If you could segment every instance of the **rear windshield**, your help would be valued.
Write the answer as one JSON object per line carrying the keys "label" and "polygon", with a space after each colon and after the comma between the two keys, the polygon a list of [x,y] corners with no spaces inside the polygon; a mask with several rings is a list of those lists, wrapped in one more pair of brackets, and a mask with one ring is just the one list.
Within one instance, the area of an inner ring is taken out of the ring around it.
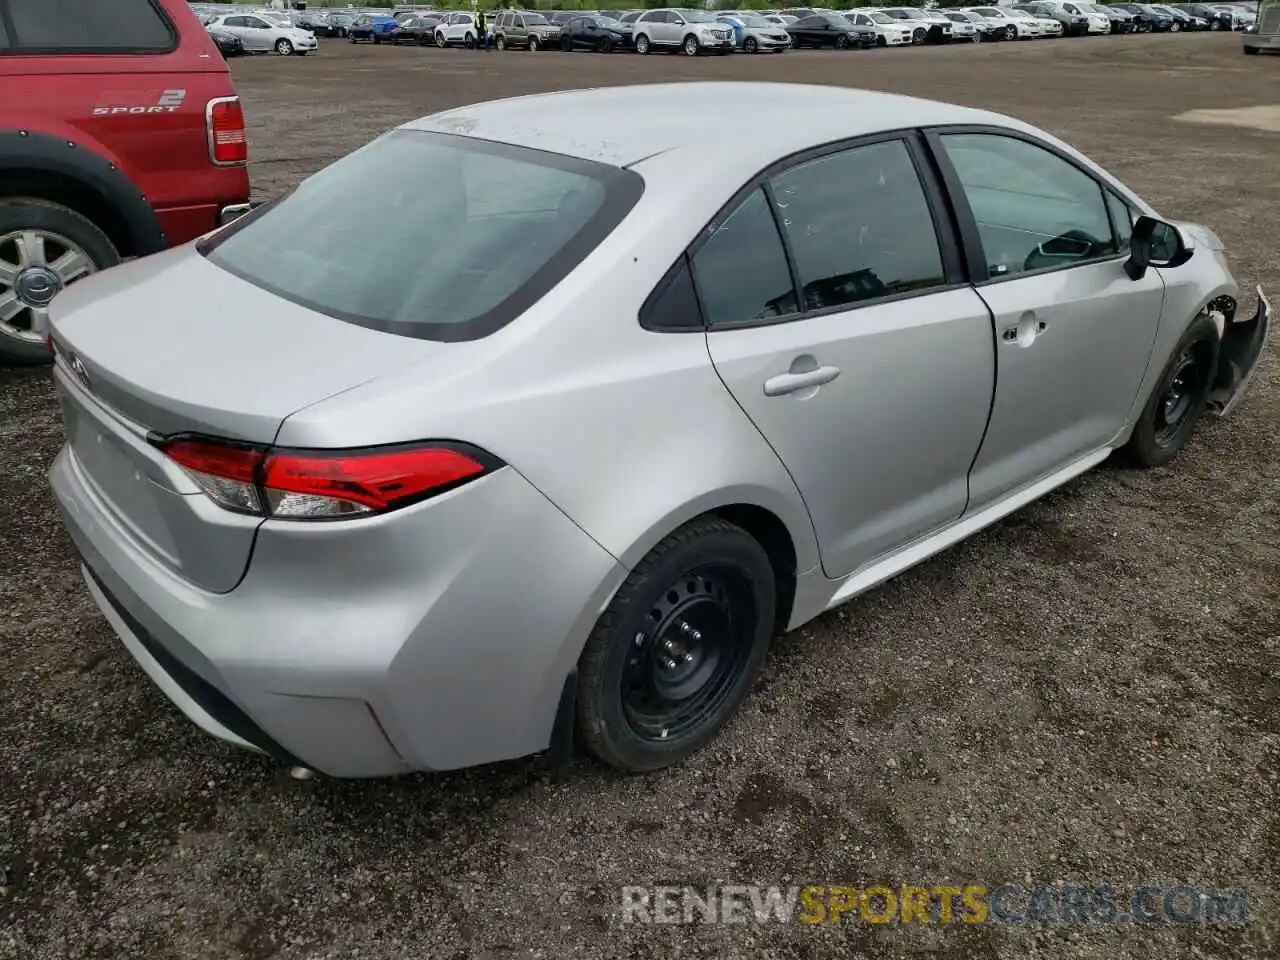
{"label": "rear windshield", "polygon": [[386,135],[304,181],[292,192],[215,235],[201,247],[210,262],[284,298],[345,321],[391,333],[441,341],[471,340],[488,335],[519,315],[574,269],[624,218],[643,192],[643,181],[635,172],[551,153],[441,133],[401,130]]}

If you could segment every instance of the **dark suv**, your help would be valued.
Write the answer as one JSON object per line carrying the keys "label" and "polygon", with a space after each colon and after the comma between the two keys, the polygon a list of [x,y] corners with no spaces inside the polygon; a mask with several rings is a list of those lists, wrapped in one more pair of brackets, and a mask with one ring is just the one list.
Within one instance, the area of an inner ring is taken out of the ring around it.
{"label": "dark suv", "polygon": [[247,205],[249,188],[244,120],[225,61],[209,34],[183,0],[0,0],[0,362],[31,364],[50,360],[44,340],[48,302],[66,285],[127,258],[151,254],[208,233]]}

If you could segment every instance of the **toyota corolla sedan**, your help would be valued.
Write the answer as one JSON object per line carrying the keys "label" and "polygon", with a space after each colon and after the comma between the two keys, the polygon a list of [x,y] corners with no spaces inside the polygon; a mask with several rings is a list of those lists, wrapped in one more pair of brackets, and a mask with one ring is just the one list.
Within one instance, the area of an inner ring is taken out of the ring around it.
{"label": "toyota corolla sedan", "polygon": [[[49,339],[68,440],[51,468],[52,486],[93,598],[131,655],[179,708],[208,733],[300,768],[351,778],[456,768],[580,744],[604,762],[633,772],[665,767],[708,743],[746,698],[772,640],[1074,479],[1116,452],[1140,468],[1173,461],[1205,411],[1223,415],[1235,408],[1261,353],[1270,317],[1265,298],[1247,307],[1211,229],[1166,219],[1125,185],[1061,140],[1004,115],[900,96],[810,85],[686,83],[567,92],[454,108],[395,129],[205,239],[86,278],[55,299]],[[770,115],[770,136],[707,116]]]}

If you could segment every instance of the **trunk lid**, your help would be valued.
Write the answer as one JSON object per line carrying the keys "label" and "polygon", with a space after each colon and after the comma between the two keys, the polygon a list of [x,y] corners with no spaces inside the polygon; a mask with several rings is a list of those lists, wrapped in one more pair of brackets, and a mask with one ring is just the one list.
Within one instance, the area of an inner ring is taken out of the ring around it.
{"label": "trunk lid", "polygon": [[224,511],[203,495],[185,473],[147,441],[150,434],[193,433],[269,445],[290,413],[391,371],[448,351],[445,345],[377,332],[309,311],[230,275],[187,247],[119,266],[71,287],[56,298],[51,311],[51,328],[58,352],[56,376],[69,445],[81,478],[122,531],[155,561],[212,593],[232,590],[243,576],[260,518]]}

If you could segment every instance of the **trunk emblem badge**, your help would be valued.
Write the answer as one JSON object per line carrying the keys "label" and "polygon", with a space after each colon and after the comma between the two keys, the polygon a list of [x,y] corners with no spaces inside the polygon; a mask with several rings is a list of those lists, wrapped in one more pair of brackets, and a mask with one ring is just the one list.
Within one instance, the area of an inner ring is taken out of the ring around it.
{"label": "trunk emblem badge", "polygon": [[78,355],[73,354],[69,361],[69,365],[72,371],[87,390],[91,385],[91,380],[86,366]]}

